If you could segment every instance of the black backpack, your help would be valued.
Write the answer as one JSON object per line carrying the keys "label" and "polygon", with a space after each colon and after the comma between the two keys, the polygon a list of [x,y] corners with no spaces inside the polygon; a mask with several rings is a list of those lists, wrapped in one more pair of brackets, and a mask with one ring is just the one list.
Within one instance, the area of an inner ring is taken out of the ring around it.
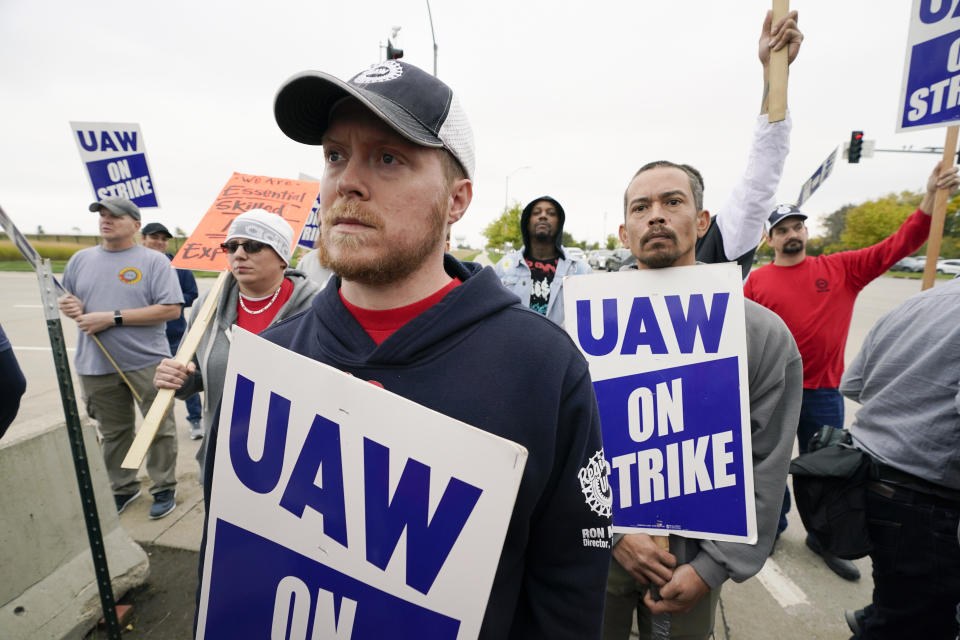
{"label": "black backpack", "polygon": [[791,461],[789,472],[793,475],[794,496],[806,530],[819,541],[823,549],[840,558],[851,560],[867,556],[872,549],[866,521],[866,485],[871,479],[872,457],[853,447],[849,432],[825,425],[811,440],[809,452],[801,455]]}

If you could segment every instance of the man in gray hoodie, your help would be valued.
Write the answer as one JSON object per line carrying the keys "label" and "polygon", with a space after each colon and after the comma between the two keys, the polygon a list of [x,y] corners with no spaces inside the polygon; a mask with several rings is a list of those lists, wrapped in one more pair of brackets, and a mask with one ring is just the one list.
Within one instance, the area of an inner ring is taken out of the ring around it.
{"label": "man in gray hoodie", "polygon": [[[635,609],[641,630],[650,630],[651,616],[671,612],[673,633],[684,638],[707,638],[712,631],[721,584],[729,578],[739,582],[757,574],[768,557],[776,531],[802,391],[802,365],[797,347],[788,329],[774,313],[746,299],[745,310],[753,472],[758,540],[752,545],[670,536],[669,551],[660,549],[649,534],[615,535],[604,613],[604,639],[628,639]],[[694,265],[696,241],[710,228],[710,215],[703,207],[696,173],[685,165],[659,161],[643,167],[632,180],[626,190],[624,223],[620,227],[620,239],[637,260],[636,269],[654,269]],[[648,589],[651,582],[659,587],[661,600],[655,602]]]}

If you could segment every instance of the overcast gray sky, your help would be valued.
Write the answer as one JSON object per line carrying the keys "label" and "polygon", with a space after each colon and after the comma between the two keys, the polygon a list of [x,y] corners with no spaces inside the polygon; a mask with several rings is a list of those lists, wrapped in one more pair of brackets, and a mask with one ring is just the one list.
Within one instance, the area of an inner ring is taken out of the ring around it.
{"label": "overcast gray sky", "polygon": [[[145,210],[144,219],[191,231],[233,171],[282,177],[322,173],[322,149],[294,143],[279,132],[272,115],[273,94],[286,78],[304,69],[320,69],[346,78],[381,58],[378,46],[398,24],[407,62],[432,69],[432,45],[425,1],[275,2],[159,2],[0,0],[0,204],[23,231],[97,231],[93,216],[85,207],[94,197],[68,121],[139,122],[161,208]],[[566,206],[568,230],[577,238],[593,241],[615,232],[622,216],[622,193],[630,176],[642,163],[663,158],[695,165],[705,175],[707,208],[719,208],[744,164],[762,89],[756,42],[769,1],[603,2],[433,0],[431,4],[439,49],[439,74],[458,94],[474,126],[478,155],[473,205],[453,232],[477,245],[482,228],[503,211],[507,175],[510,201],[550,194]],[[789,102],[794,124],[792,147],[777,199],[794,202],[803,182],[852,129],[861,129],[882,148],[943,146],[944,128],[895,134],[910,2],[889,0],[793,1],[806,37],[799,58],[791,68]],[[843,162],[804,208],[815,221],[847,202],[858,202],[903,189],[921,190],[937,155],[879,154],[854,166]]]}

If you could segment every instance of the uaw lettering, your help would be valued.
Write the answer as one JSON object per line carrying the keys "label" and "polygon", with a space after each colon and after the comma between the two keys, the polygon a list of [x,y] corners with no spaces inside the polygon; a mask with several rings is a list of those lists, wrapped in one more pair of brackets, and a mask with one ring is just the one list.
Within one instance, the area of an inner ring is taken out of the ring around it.
{"label": "uaw lettering", "polygon": [[[318,195],[314,202],[298,242],[299,245],[310,249],[314,248],[319,235],[319,218],[320,200]],[[316,178],[304,173],[299,173],[299,180],[318,182]]]}
{"label": "uaw lettering", "polygon": [[[603,429],[604,453],[609,467],[614,531],[676,532],[692,537],[744,541],[755,538],[755,529],[748,412],[745,375],[745,334],[740,277],[722,265],[706,265],[650,272],[621,273],[591,277],[589,284],[575,277],[568,280],[574,295],[567,299],[570,332],[589,361]],[[679,270],[696,270],[696,277],[675,277]],[[639,291],[644,295],[624,294]]]}
{"label": "uaw lettering", "polygon": [[72,122],[72,126],[82,158],[86,166],[97,199],[113,196],[121,196],[131,200],[141,207],[157,207],[158,203],[146,156],[142,135],[137,124],[109,123],[82,123]]}
{"label": "uaw lettering", "polygon": [[898,130],[935,126],[940,126],[960,120],[960,0],[914,0],[908,38]]}
{"label": "uaw lettering", "polygon": [[[516,462],[517,447],[460,424],[470,441],[459,446],[435,441],[444,431],[419,428],[435,419],[448,431],[459,424],[412,404],[370,384],[288,352],[242,330],[235,330],[221,420],[210,512],[211,532],[205,559],[199,638],[271,637],[310,640],[317,638],[470,638],[477,634],[522,470],[504,484],[503,464]],[[314,385],[322,382],[330,398],[318,399]],[[254,380],[265,368],[278,373]],[[489,457],[490,445],[505,455]]]}
{"label": "uaw lettering", "polygon": [[837,150],[834,149],[817,169],[814,173],[803,185],[799,196],[796,203],[798,207],[808,200],[819,187],[831,174],[834,166]]}

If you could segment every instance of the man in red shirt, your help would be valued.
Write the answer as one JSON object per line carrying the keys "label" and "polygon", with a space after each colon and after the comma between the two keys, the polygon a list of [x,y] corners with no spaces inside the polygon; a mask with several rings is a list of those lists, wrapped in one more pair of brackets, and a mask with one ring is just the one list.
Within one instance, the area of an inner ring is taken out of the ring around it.
{"label": "man in red shirt", "polygon": [[[793,205],[780,205],[769,217],[765,225],[765,238],[775,252],[774,263],[753,271],[744,287],[744,296],[776,312],[789,328],[797,343],[803,362],[804,390],[797,434],[801,453],[806,452],[809,439],[825,424],[842,429],[844,422],[844,404],[838,388],[844,368],[844,351],[856,296],[865,286],[888,270],[895,262],[919,249],[928,237],[935,193],[940,188],[955,189],[960,183],[956,167],[941,172],[939,162],[928,180],[926,193],[919,207],[894,234],[877,244],[863,249],[807,258],[805,251],[809,233],[803,221],[808,217]],[[808,534],[806,544],[823,558],[830,569],[847,580],[859,580],[859,571],[852,562],[838,558],[822,550],[818,541]],[[789,493],[785,493],[780,532],[786,527],[785,515],[789,508]]]}

